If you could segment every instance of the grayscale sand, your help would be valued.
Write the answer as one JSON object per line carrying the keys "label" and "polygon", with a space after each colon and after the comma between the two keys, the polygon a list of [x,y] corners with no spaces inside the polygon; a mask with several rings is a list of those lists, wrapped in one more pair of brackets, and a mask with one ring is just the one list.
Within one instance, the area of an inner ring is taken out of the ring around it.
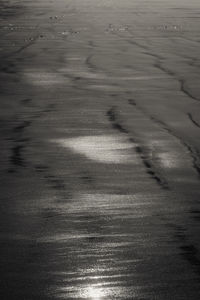
{"label": "grayscale sand", "polygon": [[200,300],[200,242],[199,238],[200,204],[200,37],[200,2],[181,0],[68,0],[0,1],[0,64],[0,136],[1,140],[0,171],[1,196],[0,207],[0,230],[1,246],[0,259],[1,277],[0,300],[40,300],[77,299],[104,300],[120,299],[151,300]]}

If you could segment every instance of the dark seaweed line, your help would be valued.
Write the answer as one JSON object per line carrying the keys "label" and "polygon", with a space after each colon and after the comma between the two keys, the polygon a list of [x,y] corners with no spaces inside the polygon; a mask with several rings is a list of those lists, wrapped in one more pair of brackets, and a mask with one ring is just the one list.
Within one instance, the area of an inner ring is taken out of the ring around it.
{"label": "dark seaweed line", "polygon": [[109,119],[112,124],[113,128],[114,128],[120,131],[120,132],[128,134],[129,132],[117,122],[116,117],[115,107],[112,107],[109,111],[108,109],[107,115],[109,118]]}
{"label": "dark seaweed line", "polygon": [[151,116],[151,119],[158,123],[158,124],[162,125],[163,130],[164,129],[173,136],[178,139],[183,146],[185,146],[185,147],[189,152],[193,162],[193,168],[197,171],[199,178],[200,176],[200,154],[198,150],[187,143],[181,138],[177,135],[169,128],[167,126],[165,123],[159,120],[158,120]]}
{"label": "dark seaweed line", "polygon": [[88,45],[93,48],[97,48],[97,47],[94,42],[95,41],[90,40],[89,42],[88,40]]}
{"label": "dark seaweed line", "polygon": [[91,60],[94,54],[89,54],[91,55],[88,55],[85,61],[85,63],[88,69],[92,71],[94,71],[96,69],[94,65],[92,64]]}
{"label": "dark seaweed line", "polygon": [[196,101],[200,101],[197,97],[193,96],[191,92],[186,88],[186,84],[185,80],[181,78],[177,78],[176,73],[172,71],[162,65],[161,61],[157,61],[154,65],[154,66],[162,71],[167,74],[175,78],[175,80],[177,80],[180,84],[180,91],[184,93],[187,96],[192,99]]}
{"label": "dark seaweed line", "polygon": [[2,62],[2,66],[0,67],[0,71],[8,74],[14,74],[16,73],[16,69],[14,63],[10,62],[9,64],[7,61],[5,65],[5,62]]}
{"label": "dark seaweed line", "polygon": [[178,78],[175,73],[176,72],[174,72],[163,66],[161,61],[160,60],[158,61],[154,64],[154,66],[162,71],[168,75],[172,76],[173,78],[179,82],[180,86],[180,91],[184,93],[187,96],[192,99],[196,101],[200,101],[200,99],[196,97],[187,89],[185,80],[182,78]]}
{"label": "dark seaweed line", "polygon": [[[43,114],[51,112],[55,105],[56,104],[52,104],[48,105],[46,109],[45,109],[38,115],[32,116],[31,120],[26,120],[22,121],[19,125],[15,126],[12,131],[13,131],[15,139],[13,140],[14,145],[11,149],[10,161],[12,168],[11,166],[8,170],[9,173],[13,173],[17,171],[16,167],[25,167],[26,165],[25,160],[23,156],[23,151],[24,153],[26,146],[27,148],[27,143],[29,140],[29,138],[22,138],[24,132],[26,128],[30,127],[32,125],[33,121],[41,117],[42,117]],[[27,103],[29,104],[31,103],[31,99],[24,99],[23,98],[22,103],[25,107]]]}
{"label": "dark seaweed line", "polygon": [[[135,149],[136,153],[139,155],[142,162],[147,172],[151,177],[153,179],[164,189],[169,189],[169,187],[167,181],[163,178],[161,176],[155,169],[155,168],[152,163],[151,160],[145,152],[145,150],[140,146],[136,146]],[[109,119],[109,120],[112,124],[113,128],[116,129],[122,133],[124,133],[128,135],[130,135],[129,131],[122,126],[117,120],[117,118],[116,107],[112,107],[111,109],[107,111],[107,115]],[[129,140],[131,143],[135,143],[135,141],[133,138],[129,138]]]}
{"label": "dark seaweed line", "polygon": [[[42,174],[44,178],[50,186],[51,188],[56,190],[60,192],[62,192],[61,191],[65,193],[66,189],[66,186],[64,180],[61,179],[54,175],[50,174],[49,169],[49,167],[43,164],[38,164],[40,165],[35,165],[34,167],[37,173],[38,173]],[[63,195],[63,197],[64,199],[66,195]]]}
{"label": "dark seaweed line", "polygon": [[89,55],[88,55],[85,61],[86,66],[88,69],[89,70],[94,73],[98,73],[100,71],[106,72],[105,71],[103,68],[99,67],[98,67],[92,62],[92,58],[93,58],[95,54],[91,54]]}
{"label": "dark seaweed line", "polygon": [[21,132],[22,131],[27,127],[31,125],[31,121],[23,121],[20,125],[16,126],[13,130],[15,132]]}
{"label": "dark seaweed line", "polygon": [[154,67],[155,67],[162,71],[168,75],[172,76],[173,78],[175,75],[176,74],[172,71],[168,69],[163,66],[160,60],[158,60],[154,63]]}
{"label": "dark seaweed line", "polygon": [[[22,152],[24,149],[24,145],[17,145],[12,148],[12,154],[10,158],[10,162],[15,166],[24,167],[25,165],[24,160],[22,156]],[[15,171],[10,169],[9,172]]]}
{"label": "dark seaweed line", "polygon": [[139,154],[142,161],[144,165],[147,170],[147,173],[161,186],[165,189],[169,189],[169,187],[167,181],[165,179],[161,178],[161,176],[155,169],[153,165],[150,161],[149,157],[145,154],[145,152],[142,147],[138,146],[136,148],[136,152]]}
{"label": "dark seaweed line", "polygon": [[23,153],[25,149],[25,143],[26,143],[30,140],[27,138],[22,138],[23,133],[26,128],[30,126],[32,122],[30,121],[22,121],[22,123],[17,126],[13,128],[13,132],[16,136],[14,141],[14,145],[11,149],[10,161],[11,165],[15,168],[9,168],[8,171],[9,173],[13,173],[16,171],[16,167],[25,167],[25,161],[23,155]]}
{"label": "dark seaweed line", "polygon": [[184,37],[180,37],[183,39],[187,41],[188,41],[199,44],[200,42],[200,41],[195,40]]}
{"label": "dark seaweed line", "polygon": [[183,251],[182,256],[193,266],[196,273],[200,276],[200,259],[198,257],[199,253],[197,248],[193,245],[191,244],[187,244],[182,246],[179,248]]}
{"label": "dark seaweed line", "polygon": [[[200,101],[200,99],[196,97],[190,92],[186,86],[186,84],[185,80],[181,78],[177,78],[176,73],[162,66],[162,62],[161,62],[164,58],[161,56],[154,53],[148,52],[151,50],[146,46],[142,45],[135,41],[128,39],[125,40],[130,44],[135,45],[144,50],[146,51],[143,53],[149,56],[155,57],[157,61],[155,62],[154,66],[167,74],[174,77],[180,84],[180,90],[187,96],[192,99],[196,101]],[[124,36],[122,36],[118,34],[116,35],[121,38]]]}
{"label": "dark seaweed line", "polygon": [[[42,164],[34,164],[33,167],[37,173],[41,174],[49,186],[60,194],[60,200],[65,200],[67,196],[68,197],[73,197],[67,189],[66,182],[57,175],[55,175],[50,172],[50,168],[48,165]],[[32,117],[33,120],[36,120],[40,118],[45,114],[53,111],[56,105],[56,104],[53,103],[46,106],[46,108],[41,111],[40,114],[38,114]],[[93,177],[88,174],[82,174],[84,175],[80,179],[86,184],[90,184],[94,182]],[[25,106],[28,101],[28,105],[31,101],[31,99],[25,99],[24,98],[23,103]]]}
{"label": "dark seaweed line", "polygon": [[39,35],[36,35],[36,36],[32,38],[30,42],[22,46],[18,49],[17,50],[7,54],[8,55],[4,55],[0,57],[3,59],[6,59],[13,56],[18,54],[24,50],[29,47],[33,44],[35,43],[35,42],[39,37]]}
{"label": "dark seaweed line", "polygon": [[25,160],[23,156],[23,153],[25,149],[26,148],[24,143],[30,140],[28,139],[16,139],[14,142],[15,145],[11,148],[11,154],[9,160],[11,164],[11,166],[8,170],[8,173],[13,173],[17,171],[16,167],[25,167],[26,165]]}
{"label": "dark seaweed line", "polygon": [[179,246],[179,248],[181,251],[180,255],[187,261],[191,264],[195,272],[200,276],[200,265],[199,252],[197,248],[192,244],[189,242],[185,233],[186,229],[179,225],[178,226],[174,224],[168,223],[167,225],[175,230],[175,238],[183,245]]}
{"label": "dark seaweed line", "polygon": [[[49,167],[45,165],[32,165],[32,166],[36,171],[38,173],[42,174],[47,183],[49,184],[52,189],[65,193],[62,198],[66,200],[66,192],[65,194],[66,189],[64,181],[57,177],[53,175],[49,174]],[[48,104],[40,113],[40,114],[33,115],[31,119],[33,121],[24,121],[19,125],[17,126],[12,130],[20,136],[23,134],[24,129],[28,127],[36,120],[40,118],[45,114],[50,112],[55,109],[55,104]],[[22,144],[18,146],[17,146],[15,150],[14,155],[15,155],[12,160],[15,164],[16,166],[16,161],[18,166],[23,167],[25,166],[21,151],[23,151],[25,147],[26,146]],[[22,100],[22,105],[26,106],[27,104],[30,105],[32,100],[33,99],[27,98]],[[19,139],[16,141],[21,142],[19,141],[23,142],[26,140]]]}
{"label": "dark seaweed line", "polygon": [[189,151],[193,164],[193,168],[197,171],[198,175],[199,178],[200,176],[200,154],[198,150],[190,145],[181,138],[170,129],[163,121],[159,120],[152,116],[148,114],[147,113],[145,110],[138,106],[134,100],[130,99],[129,100],[129,104],[132,105],[137,106],[137,110],[138,109],[144,114],[150,118],[148,119],[150,119],[160,126],[166,131],[173,136]]}
{"label": "dark seaweed line", "polygon": [[189,57],[190,61],[188,64],[191,66],[196,68],[199,69],[199,67],[200,67],[198,63],[199,63],[199,59],[195,58]]}
{"label": "dark seaweed line", "polygon": [[189,118],[192,122],[193,124],[199,128],[200,128],[200,124],[197,123],[194,119],[191,113],[187,113],[187,114]]}
{"label": "dark seaweed line", "polygon": [[[157,68],[169,75],[175,77],[175,78],[180,84],[180,90],[187,96],[192,99],[196,101],[200,101],[200,99],[196,97],[186,88],[186,84],[185,80],[181,78],[177,78],[176,73],[162,66],[162,62],[161,62],[164,58],[161,56],[154,53],[148,52],[150,51],[149,48],[143,45],[142,45],[135,41],[128,39],[126,39],[127,42],[132,45],[135,45],[144,50],[145,50],[144,54],[156,58],[156,61],[154,65]],[[114,33],[121,38],[124,38],[121,35]]]}
{"label": "dark seaweed line", "polygon": [[192,93],[186,88],[186,84],[184,79],[178,79],[180,83],[181,87],[181,91],[186,95],[192,99],[196,101],[200,101],[200,99],[192,95]]}
{"label": "dark seaweed line", "polygon": [[[142,49],[143,50],[145,50],[142,53],[149,56],[153,57],[160,60],[164,59],[165,58],[160,55],[153,53],[149,52],[150,50],[148,46],[146,46],[142,45],[134,40],[130,40],[130,38],[123,38],[125,37],[117,33],[114,34],[121,38],[125,39],[129,44],[134,45]],[[129,31],[131,30],[128,30],[129,34],[131,35],[133,34]]]}

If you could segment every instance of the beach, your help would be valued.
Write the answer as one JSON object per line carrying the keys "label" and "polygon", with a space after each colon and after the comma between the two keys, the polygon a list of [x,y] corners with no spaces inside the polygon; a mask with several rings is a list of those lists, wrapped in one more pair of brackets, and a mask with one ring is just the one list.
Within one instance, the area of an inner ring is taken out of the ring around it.
{"label": "beach", "polygon": [[12,0],[0,2],[0,62],[0,135],[1,141],[0,154],[0,190],[1,285],[0,298],[7,300],[107,299],[166,300],[196,300],[200,298],[200,246],[199,233],[200,209],[199,205],[200,193],[200,46],[199,25],[200,5],[198,1],[132,0],[56,0],[17,1]]}

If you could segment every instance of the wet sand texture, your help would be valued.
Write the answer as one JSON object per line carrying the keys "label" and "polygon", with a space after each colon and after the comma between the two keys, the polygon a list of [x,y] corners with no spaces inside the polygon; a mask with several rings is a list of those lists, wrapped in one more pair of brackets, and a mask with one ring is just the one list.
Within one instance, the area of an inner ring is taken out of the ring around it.
{"label": "wet sand texture", "polygon": [[1,140],[0,155],[0,182],[1,186],[0,219],[1,252],[0,259],[1,277],[0,300],[40,300],[77,299],[108,300],[112,299],[159,300],[200,300],[200,249],[199,232],[200,210],[200,76],[199,69],[200,47],[199,26],[200,2],[181,0],[172,1],[116,0],[53,0],[19,1],[0,1],[0,34],[1,38],[0,53],[0,136]]}

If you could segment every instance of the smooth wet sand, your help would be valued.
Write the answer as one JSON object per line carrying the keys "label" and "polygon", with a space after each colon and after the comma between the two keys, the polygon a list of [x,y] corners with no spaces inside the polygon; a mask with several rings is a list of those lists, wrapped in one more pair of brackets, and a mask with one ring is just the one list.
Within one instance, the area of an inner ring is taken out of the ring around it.
{"label": "smooth wet sand", "polygon": [[1,139],[0,156],[1,207],[0,220],[1,254],[0,258],[1,274],[0,300],[12,300],[102,299],[195,300],[200,299],[200,249],[199,232],[200,210],[199,206],[200,192],[200,109],[199,66],[200,48],[199,25],[200,3],[196,1],[110,0],[58,0],[16,1],[12,0],[0,2],[1,39],[0,52],[1,65],[0,72],[1,93],[0,110],[0,135]]}

